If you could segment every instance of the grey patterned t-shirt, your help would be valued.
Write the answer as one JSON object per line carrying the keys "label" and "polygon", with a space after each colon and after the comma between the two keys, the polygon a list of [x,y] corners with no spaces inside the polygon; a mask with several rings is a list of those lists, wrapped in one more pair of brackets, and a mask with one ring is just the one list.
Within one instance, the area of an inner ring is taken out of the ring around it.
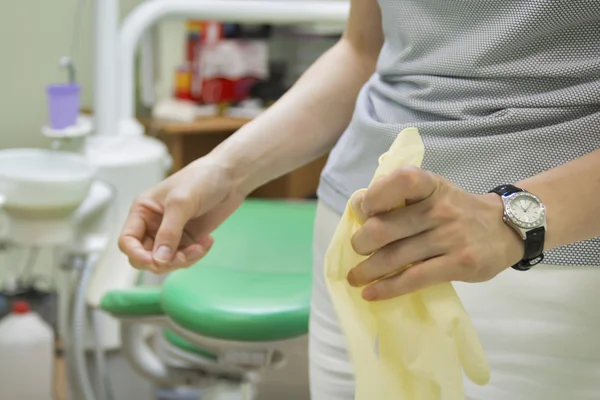
{"label": "grey patterned t-shirt", "polygon": [[[513,183],[582,156],[600,147],[600,0],[380,0],[385,41],[375,73],[359,94],[352,121],[333,151],[322,175],[318,196],[341,214],[353,191],[367,186],[376,168],[379,156],[387,150],[399,131],[410,126],[418,127],[425,145],[423,168],[441,175],[472,193],[484,193],[499,184]],[[546,252],[546,261],[551,264],[568,265],[600,265],[600,237]]]}

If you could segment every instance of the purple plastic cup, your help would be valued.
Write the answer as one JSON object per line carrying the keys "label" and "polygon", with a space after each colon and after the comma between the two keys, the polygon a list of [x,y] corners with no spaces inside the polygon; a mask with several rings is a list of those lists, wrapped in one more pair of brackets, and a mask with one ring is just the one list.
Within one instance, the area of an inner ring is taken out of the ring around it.
{"label": "purple plastic cup", "polygon": [[63,129],[76,124],[80,109],[80,86],[76,84],[57,84],[47,86],[47,96],[49,112],[50,127],[53,129]]}

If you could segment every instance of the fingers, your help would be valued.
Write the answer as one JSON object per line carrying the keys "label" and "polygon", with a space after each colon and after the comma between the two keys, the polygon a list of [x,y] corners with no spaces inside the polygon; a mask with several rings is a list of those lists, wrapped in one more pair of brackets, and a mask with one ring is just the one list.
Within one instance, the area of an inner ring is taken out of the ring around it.
{"label": "fingers", "polygon": [[119,238],[118,245],[120,250],[129,257],[130,264],[135,268],[140,269],[145,269],[152,264],[152,257],[151,248],[145,247],[144,240],[146,236],[146,231],[147,227],[141,211],[132,211],[129,215],[126,221],[122,232]]}
{"label": "fingers", "polygon": [[153,254],[154,261],[160,266],[166,266],[172,262],[178,263],[182,261],[181,259],[176,259],[177,254],[185,227],[192,216],[192,212],[188,204],[190,202],[184,197],[181,198],[175,196],[167,198],[164,212],[161,223],[157,232],[154,245]]}
{"label": "fingers", "polygon": [[202,237],[198,242],[199,245],[201,246],[208,252],[211,248],[214,243],[214,238],[211,236],[207,236],[209,235]]}
{"label": "fingers", "polygon": [[[188,186],[180,185],[182,190],[167,187],[157,191],[150,192],[140,197],[133,205],[119,241],[119,247],[128,256],[133,267],[159,273],[169,272],[174,269],[189,267],[207,254],[212,244],[209,230],[203,228],[202,224],[198,226],[200,218],[194,218],[202,214],[201,203],[206,199],[201,199],[188,190]],[[212,202],[220,201],[218,197],[213,196]]]}
{"label": "fingers", "polygon": [[398,169],[386,176],[379,178],[370,186],[365,195],[362,206],[365,214],[369,216],[388,211],[401,205],[414,203],[424,199],[433,194],[437,187],[439,182],[435,175],[416,167],[411,166],[407,166]]}
{"label": "fingers", "polygon": [[363,203],[364,199],[367,189],[361,189],[353,194],[353,195],[350,199],[350,206],[355,218],[360,224],[364,224],[364,223],[369,217],[364,213],[363,208]]}
{"label": "fingers", "polygon": [[404,269],[406,265],[411,265],[443,254],[443,248],[435,237],[438,234],[434,231],[425,233],[403,240],[397,241],[382,248],[352,269],[348,275],[348,281],[350,285],[357,287],[364,286]]}
{"label": "fingers", "polygon": [[131,250],[139,248],[143,249],[142,242],[146,233],[147,227],[141,211],[133,211],[128,215],[119,239],[119,247],[121,251],[127,253]]}
{"label": "fingers", "polygon": [[[203,258],[212,247],[213,241],[212,237],[206,237],[198,243],[190,245],[180,250],[176,251],[170,262],[166,264],[158,264],[154,259],[152,255],[152,246],[142,254],[136,254],[129,257],[129,261],[132,266],[137,269],[150,271],[156,274],[165,274],[179,269],[188,268]],[[153,242],[150,238],[148,242]]]}
{"label": "fingers", "polygon": [[211,248],[214,241],[210,236],[205,237],[197,243],[192,244],[184,248],[179,250],[174,258],[168,265],[168,267],[174,267],[175,269],[182,268],[186,268],[197,262],[205,256]]}
{"label": "fingers", "polygon": [[450,260],[445,256],[433,258],[406,269],[404,272],[386,279],[381,280],[370,285],[364,288],[362,294],[363,299],[370,301],[379,301],[401,296],[410,293],[435,285],[456,280],[454,270],[450,265]]}
{"label": "fingers", "polygon": [[152,253],[151,251],[145,249],[137,239],[132,237],[126,236],[122,236],[119,241],[119,246],[124,254],[125,253],[128,257],[130,265],[137,269],[152,269],[153,262]]}
{"label": "fingers", "polygon": [[156,268],[156,273],[161,274],[165,274],[179,269],[188,268],[203,258],[208,252],[212,246],[213,240],[211,237],[206,237],[200,242],[203,244],[193,244],[182,250],[176,252],[175,256],[168,265],[158,266]]}
{"label": "fingers", "polygon": [[[214,241],[212,237],[208,236],[203,237],[196,244],[189,235],[185,235],[185,241],[182,234],[181,243],[178,244],[179,248],[167,263],[158,263],[153,256],[153,251],[156,247],[156,241],[151,237],[147,233],[143,228],[146,225],[143,218],[140,217],[139,213],[132,213],[125,226],[123,233],[119,239],[119,248],[128,256],[130,265],[137,269],[150,271],[157,274],[164,274],[180,268],[187,268],[205,256],[212,246]],[[145,235],[142,239],[138,239],[138,235]]]}
{"label": "fingers", "polygon": [[429,217],[430,204],[426,202],[420,202],[415,204],[395,209],[392,211],[374,216],[366,220],[362,227],[356,231],[351,240],[352,247],[359,255],[368,255],[393,242],[420,234],[434,228],[438,225],[438,221]]}
{"label": "fingers", "polygon": [[[159,273],[159,268],[154,261],[152,255],[152,251],[154,242],[153,238],[146,236],[142,239],[141,243],[135,239],[124,236],[121,236],[120,243],[125,243],[130,240],[134,240],[136,241],[135,245],[138,250],[132,250],[132,246],[121,246],[124,253],[128,255],[129,264],[136,269],[141,270],[146,270],[155,273]],[[141,244],[141,249],[136,245]],[[124,252],[124,248],[129,250],[125,251]]]}

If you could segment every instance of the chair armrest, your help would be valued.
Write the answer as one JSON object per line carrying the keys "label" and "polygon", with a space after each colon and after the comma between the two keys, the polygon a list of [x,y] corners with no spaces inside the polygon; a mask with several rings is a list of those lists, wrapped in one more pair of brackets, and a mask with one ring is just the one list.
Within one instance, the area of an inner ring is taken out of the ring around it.
{"label": "chair armrest", "polygon": [[162,289],[159,287],[141,286],[128,289],[111,290],[103,297],[100,305],[101,309],[109,313],[117,318],[123,318],[142,317],[159,316],[164,314],[161,304],[161,297]]}

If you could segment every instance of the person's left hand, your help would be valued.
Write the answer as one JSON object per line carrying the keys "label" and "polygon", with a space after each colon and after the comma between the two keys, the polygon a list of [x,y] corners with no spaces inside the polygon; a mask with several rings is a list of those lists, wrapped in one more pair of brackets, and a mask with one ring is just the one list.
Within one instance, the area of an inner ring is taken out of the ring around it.
{"label": "person's left hand", "polygon": [[[521,259],[524,251],[523,241],[512,229],[503,222],[503,208],[501,200],[496,194],[475,195],[467,192],[439,176],[415,167],[403,167],[388,175],[375,181],[367,191],[353,198],[353,208],[365,223],[352,237],[352,245],[357,254],[371,256],[352,269],[348,275],[348,283],[356,287],[366,286],[361,294],[365,300],[382,300],[400,296],[436,284],[453,281],[478,282],[489,280]],[[405,202],[405,207],[395,208]]]}

